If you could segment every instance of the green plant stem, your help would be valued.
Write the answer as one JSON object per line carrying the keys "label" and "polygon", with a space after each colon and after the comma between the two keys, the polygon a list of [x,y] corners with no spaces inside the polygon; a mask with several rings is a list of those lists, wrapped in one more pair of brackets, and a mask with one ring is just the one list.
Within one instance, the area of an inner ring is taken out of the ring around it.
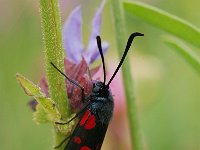
{"label": "green plant stem", "polygon": [[[67,118],[70,114],[70,112],[68,108],[68,102],[66,92],[65,80],[63,76],[59,74],[59,72],[55,70],[49,62],[53,62],[59,69],[63,71],[64,69],[64,55],[62,45],[61,28],[61,24],[58,6],[58,1],[56,0],[40,0],[40,7],[41,21],[43,36],[44,42],[44,46],[45,50],[44,51],[45,55],[46,73],[47,77],[50,96],[55,102],[58,109],[61,115],[62,119],[66,120]],[[60,143],[64,137],[64,135],[60,134],[55,128],[55,143],[56,145],[60,144]]]}
{"label": "green plant stem", "polygon": [[[133,80],[132,77],[130,70],[129,58],[127,55],[125,60],[122,66],[122,73],[124,81],[125,92],[127,103],[128,114],[131,137],[132,149],[136,150],[140,150],[144,148],[143,147],[141,137],[141,133],[139,127],[138,113],[137,112],[136,100],[134,96]],[[123,54],[124,46],[126,42],[124,39],[126,39],[126,30],[124,17],[123,10],[120,0],[112,0],[112,7],[114,19],[115,28],[116,32],[116,38],[118,50],[119,55],[122,56]]]}

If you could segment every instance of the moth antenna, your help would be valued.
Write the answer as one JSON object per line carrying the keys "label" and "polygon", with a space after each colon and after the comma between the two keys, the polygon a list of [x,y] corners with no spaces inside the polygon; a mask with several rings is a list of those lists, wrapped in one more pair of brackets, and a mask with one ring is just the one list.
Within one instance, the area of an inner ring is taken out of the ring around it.
{"label": "moth antenna", "polygon": [[80,88],[82,92],[82,96],[84,99],[84,89],[80,84],[75,81],[71,79],[59,69],[58,68],[58,67],[53,64],[55,63],[50,62],[51,65],[62,75],[70,82]]}
{"label": "moth antenna", "polygon": [[105,65],[103,53],[102,48],[101,40],[100,36],[98,36],[96,37],[97,43],[97,44],[100,54],[103,65],[104,79],[103,84],[104,82],[104,86],[106,81],[106,76]]}
{"label": "moth antenna", "polygon": [[134,38],[137,36],[144,36],[144,34],[137,32],[133,33],[132,33],[129,38],[127,42],[127,44],[124,52],[119,64],[118,65],[115,71],[109,81],[107,85],[106,85],[108,88],[110,84],[116,75],[122,65],[125,58],[127,54],[132,43]]}

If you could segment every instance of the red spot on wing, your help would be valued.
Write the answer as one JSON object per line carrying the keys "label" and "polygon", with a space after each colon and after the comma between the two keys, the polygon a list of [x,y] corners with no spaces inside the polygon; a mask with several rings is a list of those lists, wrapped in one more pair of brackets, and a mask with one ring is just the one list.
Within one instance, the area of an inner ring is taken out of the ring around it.
{"label": "red spot on wing", "polygon": [[80,126],[85,126],[83,127],[87,130],[93,129],[96,125],[96,120],[94,115],[91,115],[91,114],[90,110],[87,110],[81,119],[79,123]]}
{"label": "red spot on wing", "polygon": [[92,129],[96,126],[95,116],[93,115],[91,116],[90,116],[86,122],[85,126],[83,127],[87,130]]}
{"label": "red spot on wing", "polygon": [[89,110],[87,110],[81,119],[79,123],[80,126],[83,126],[86,122],[91,113]]}
{"label": "red spot on wing", "polygon": [[79,149],[82,150],[91,150],[91,148],[87,146],[83,146]]}
{"label": "red spot on wing", "polygon": [[80,144],[81,142],[81,138],[79,137],[74,137],[74,139],[73,139],[75,143]]}

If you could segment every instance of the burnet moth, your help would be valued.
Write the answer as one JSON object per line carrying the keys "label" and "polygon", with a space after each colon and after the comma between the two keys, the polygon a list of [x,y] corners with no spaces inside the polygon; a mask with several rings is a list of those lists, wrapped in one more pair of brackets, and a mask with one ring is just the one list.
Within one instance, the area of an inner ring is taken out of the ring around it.
{"label": "burnet moth", "polygon": [[114,103],[112,94],[109,88],[109,86],[119,70],[126,56],[134,38],[137,36],[143,36],[144,34],[136,32],[131,34],[127,42],[127,44],[125,50],[121,59],[115,71],[110,79],[106,85],[106,75],[104,57],[103,55],[100,36],[96,37],[97,41],[97,45],[99,50],[103,66],[104,79],[103,82],[99,81],[92,81],[93,83],[93,88],[91,93],[88,97],[84,98],[84,87],[81,87],[81,85],[68,77],[51,62],[52,66],[63,75],[73,84],[77,86],[81,89],[82,93],[83,102],[85,102],[85,105],[81,111],[79,112],[72,118],[67,122],[65,123],[61,123],[57,122],[56,124],[67,124],[77,117],[79,118],[79,120],[72,134],[67,138],[59,145],[57,147],[61,146],[67,139],[69,141],[65,147],[65,150],[100,150],[107,130],[108,126],[113,114]]}

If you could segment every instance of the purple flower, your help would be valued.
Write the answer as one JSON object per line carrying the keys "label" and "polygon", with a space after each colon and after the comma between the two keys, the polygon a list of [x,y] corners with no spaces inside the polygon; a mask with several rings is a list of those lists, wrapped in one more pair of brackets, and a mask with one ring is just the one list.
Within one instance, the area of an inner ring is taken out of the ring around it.
{"label": "purple flower", "polygon": [[[67,21],[65,23],[63,29],[63,45],[68,57],[72,62],[77,64],[81,62],[82,58],[84,58],[87,63],[87,64],[91,64],[94,61],[100,57],[100,56],[96,42],[96,36],[101,34],[100,33],[101,27],[101,23],[102,11],[106,0],[102,0],[102,2],[99,8],[97,9],[95,14],[92,20],[91,27],[91,31],[89,40],[87,48],[84,47],[82,39],[82,24],[81,7],[79,6],[75,8],[69,16]],[[104,53],[106,52],[109,46],[110,45],[106,42],[102,42],[102,48]]]}

